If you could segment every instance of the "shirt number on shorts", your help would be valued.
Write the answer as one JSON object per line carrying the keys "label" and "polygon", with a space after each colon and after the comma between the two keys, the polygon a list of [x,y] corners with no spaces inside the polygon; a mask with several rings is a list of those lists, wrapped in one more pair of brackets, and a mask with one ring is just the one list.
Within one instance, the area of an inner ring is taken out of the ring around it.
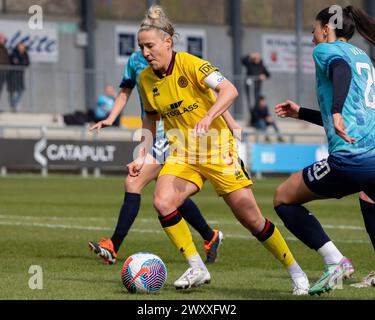
{"label": "shirt number on shorts", "polygon": [[157,155],[161,156],[163,153],[167,151],[169,147],[169,143],[167,138],[163,138],[158,140],[154,143],[153,149]]}
{"label": "shirt number on shorts", "polygon": [[316,180],[320,180],[328,174],[331,170],[331,169],[326,159],[318,162],[313,165],[313,173],[314,177]]}

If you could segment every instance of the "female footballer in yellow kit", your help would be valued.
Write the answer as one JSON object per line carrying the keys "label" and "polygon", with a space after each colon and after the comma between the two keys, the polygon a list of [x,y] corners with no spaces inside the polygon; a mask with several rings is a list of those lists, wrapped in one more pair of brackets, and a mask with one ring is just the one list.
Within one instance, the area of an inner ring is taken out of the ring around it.
{"label": "female footballer in yellow kit", "polygon": [[[177,209],[186,198],[200,191],[205,180],[209,180],[213,185],[218,195],[223,197],[236,217],[286,268],[292,280],[294,295],[308,294],[309,284],[308,279],[294,258],[278,229],[267,219],[263,217],[257,205],[251,189],[252,182],[242,162],[238,157],[232,134],[221,116],[235,100],[238,94],[232,83],[226,79],[208,62],[184,52],[177,53],[172,50],[173,44],[174,29],[160,6],[153,6],[149,10],[138,31],[138,42],[143,55],[150,65],[142,71],[139,79],[142,99],[144,103],[146,114],[143,124],[144,131],[149,130],[155,135],[156,121],[160,118],[164,119],[165,131],[171,144],[171,153],[159,175],[154,194],[154,206],[157,210],[162,227],[170,239],[187,260],[190,267],[174,284],[177,289],[184,289],[201,285],[210,282],[211,276],[196,249],[189,228]],[[145,159],[142,155],[128,166],[130,175],[136,176],[142,169]],[[145,133],[145,144],[151,143],[149,135]]]}

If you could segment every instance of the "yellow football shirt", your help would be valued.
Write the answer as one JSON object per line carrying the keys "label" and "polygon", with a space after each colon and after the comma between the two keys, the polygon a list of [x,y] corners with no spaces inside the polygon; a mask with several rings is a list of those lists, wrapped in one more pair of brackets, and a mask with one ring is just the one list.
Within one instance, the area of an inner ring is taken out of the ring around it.
{"label": "yellow football shirt", "polygon": [[193,137],[192,130],[198,121],[202,119],[214,103],[216,98],[212,90],[204,83],[204,79],[217,69],[208,62],[188,53],[182,52],[173,52],[172,60],[165,75],[161,75],[150,67],[145,68],[140,74],[139,79],[141,96],[146,113],[154,114],[158,112],[164,123],[164,128],[171,145],[171,155],[181,159],[181,157],[192,159],[203,156],[212,157],[231,151],[233,143],[233,137],[225,121],[221,116],[215,119],[211,124],[209,133],[204,137],[198,138]]}

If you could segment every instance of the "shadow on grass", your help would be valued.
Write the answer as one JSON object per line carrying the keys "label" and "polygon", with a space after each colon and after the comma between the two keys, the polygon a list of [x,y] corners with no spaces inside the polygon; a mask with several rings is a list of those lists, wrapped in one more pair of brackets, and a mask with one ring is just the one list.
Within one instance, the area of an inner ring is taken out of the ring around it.
{"label": "shadow on grass", "polygon": [[119,281],[121,285],[121,280],[113,279],[101,279],[95,278],[93,275],[93,279],[89,278],[84,279],[80,278],[64,277],[54,277],[53,280],[56,281],[66,281],[73,282],[86,283],[90,283],[91,285],[96,283],[98,284],[103,283],[104,280],[106,284],[107,283],[119,284]]}
{"label": "shadow on grass", "polygon": [[95,255],[88,256],[80,255],[62,254],[56,256],[53,258],[60,259],[83,260],[87,261],[88,260],[94,261],[96,260],[103,263],[103,260],[99,257]]}

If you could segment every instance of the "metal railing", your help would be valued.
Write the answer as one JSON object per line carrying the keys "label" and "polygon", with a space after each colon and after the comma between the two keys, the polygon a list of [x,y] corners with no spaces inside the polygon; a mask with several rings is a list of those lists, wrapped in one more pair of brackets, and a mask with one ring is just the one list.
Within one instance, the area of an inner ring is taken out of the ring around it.
{"label": "metal railing", "polygon": [[[97,88],[97,92],[101,92],[107,83],[106,72],[87,70],[77,70],[56,68],[53,66],[45,66],[41,65],[34,67],[5,66],[0,65],[0,111],[9,111],[31,113],[58,113],[63,114],[72,112],[76,110],[86,110],[85,101],[85,77],[86,75],[94,79]],[[20,98],[16,106],[12,106],[12,97],[15,93],[20,94]],[[90,106],[91,109],[96,106]]]}
{"label": "metal railing", "polygon": [[[101,130],[100,135],[95,131],[89,131],[89,124],[79,126],[66,126],[62,127],[34,125],[26,126],[28,127],[17,125],[0,125],[0,138],[26,138],[30,134],[38,138],[44,137],[48,138],[48,134],[53,134],[55,137],[58,136],[62,139],[72,135],[70,133],[74,132],[74,137],[77,139],[90,140],[97,140],[106,139],[106,136],[110,136],[113,139],[123,140],[124,138],[130,140],[132,139],[133,135],[136,130],[122,127],[109,127],[104,130]],[[304,143],[308,142],[315,143],[326,143],[326,135],[323,133],[300,131],[294,132],[283,132],[282,135],[285,143]],[[280,134],[272,132],[266,133],[262,131],[249,128],[242,129],[242,142],[260,143],[264,142],[265,137],[269,136],[273,142],[277,142],[276,139]],[[307,137],[309,141],[306,140]]]}
{"label": "metal railing", "polygon": [[[107,84],[117,83],[120,79],[121,73],[118,69],[118,74],[114,74],[108,71],[75,69],[69,68],[59,68],[53,65],[45,65],[39,64],[28,67],[6,66],[0,66],[0,87],[2,83],[0,95],[0,111],[12,111],[10,104],[9,84],[12,87],[18,87],[22,80],[24,89],[21,92],[22,95],[16,108],[16,112],[35,113],[47,113],[62,114],[71,113],[78,110],[85,111],[88,109],[94,109],[95,106],[86,106],[85,95],[85,82],[86,76],[94,80],[96,87],[96,92],[92,94],[99,95]],[[266,96],[271,110],[273,105],[287,98],[293,99],[295,96],[295,87],[293,83],[295,80],[295,76],[290,74],[273,74],[270,79],[264,81],[263,86],[262,94]],[[237,100],[240,106],[239,110],[232,107],[231,111],[236,118],[249,119],[249,111],[255,103],[254,98],[254,89],[253,84],[256,77],[248,77],[244,75],[238,75],[224,74],[228,79],[235,83],[241,95]],[[301,101],[305,105],[315,105],[315,96],[313,87],[309,82],[306,88],[309,93],[307,101]],[[137,98],[128,107],[130,114],[139,114],[139,103]],[[8,74],[19,73],[13,80],[9,80]],[[245,89],[246,82],[251,96],[250,100]],[[305,81],[310,81],[310,78],[306,78]],[[96,102],[97,95],[94,100]]]}

